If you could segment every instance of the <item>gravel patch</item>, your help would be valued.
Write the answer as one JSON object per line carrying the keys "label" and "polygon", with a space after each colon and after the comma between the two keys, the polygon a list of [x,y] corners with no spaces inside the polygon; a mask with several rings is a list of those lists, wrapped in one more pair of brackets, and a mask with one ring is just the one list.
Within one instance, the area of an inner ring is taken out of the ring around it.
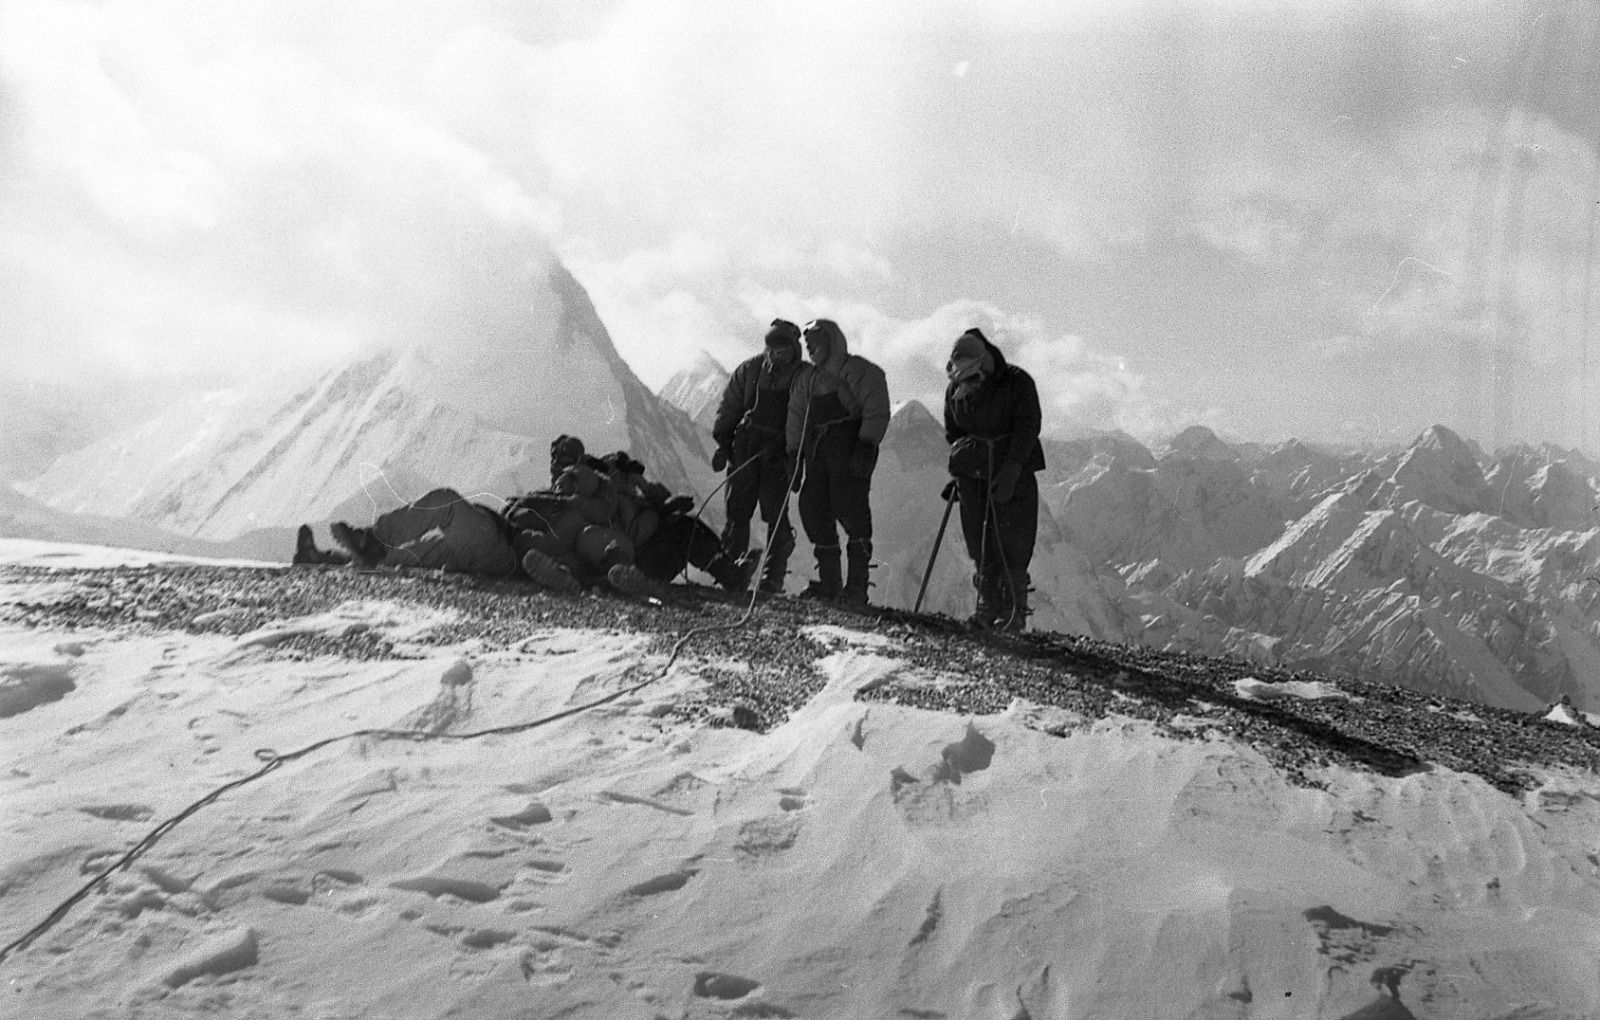
{"label": "gravel patch", "polygon": [[[664,662],[682,635],[694,629],[682,653],[704,665],[705,686],[673,708],[680,720],[767,731],[820,691],[824,681],[812,664],[825,650],[801,632],[806,626],[825,623],[892,636],[905,666],[894,679],[861,694],[860,698],[970,716],[997,713],[1021,698],[1089,722],[1112,715],[1145,719],[1178,740],[1223,735],[1258,749],[1294,782],[1314,786],[1318,769],[1334,764],[1396,776],[1437,766],[1478,775],[1509,794],[1537,786],[1534,769],[1551,764],[1600,771],[1600,732],[1357,678],[1275,669],[1231,659],[1205,658],[1050,633],[973,634],[946,617],[880,609],[858,613],[790,598],[765,599],[744,623],[746,601],[693,585],[675,586],[666,604],[646,604],[599,592],[555,596],[525,583],[425,572],[316,567],[244,568],[200,564],[98,570],[0,567],[0,620],[31,626],[242,635],[276,622],[328,611],[347,601],[381,600],[454,611],[459,620],[433,628],[419,643],[475,642],[486,650],[512,649],[537,631],[569,627],[647,634],[647,656]],[[333,636],[296,635],[263,651],[286,658],[392,659],[409,655],[370,629]],[[1251,699],[1235,685],[1247,677],[1270,684],[1294,681],[1332,686],[1349,697]]]}

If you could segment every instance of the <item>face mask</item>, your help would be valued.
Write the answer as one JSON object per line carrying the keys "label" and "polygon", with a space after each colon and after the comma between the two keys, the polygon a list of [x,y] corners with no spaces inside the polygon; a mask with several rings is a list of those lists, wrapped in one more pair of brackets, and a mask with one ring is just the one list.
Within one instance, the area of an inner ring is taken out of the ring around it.
{"label": "face mask", "polygon": [[985,359],[980,355],[976,357],[952,357],[946,367],[947,378],[952,382],[960,382],[971,378],[980,373]]}

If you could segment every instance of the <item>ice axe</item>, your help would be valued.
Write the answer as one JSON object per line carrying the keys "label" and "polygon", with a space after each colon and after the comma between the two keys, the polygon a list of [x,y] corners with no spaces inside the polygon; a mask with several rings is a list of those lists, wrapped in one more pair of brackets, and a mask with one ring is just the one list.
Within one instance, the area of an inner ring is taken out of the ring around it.
{"label": "ice axe", "polygon": [[933,567],[942,543],[942,539],[947,527],[952,508],[958,500],[958,493],[953,480],[945,490],[945,508],[920,586],[913,613],[919,612],[927,589]]}

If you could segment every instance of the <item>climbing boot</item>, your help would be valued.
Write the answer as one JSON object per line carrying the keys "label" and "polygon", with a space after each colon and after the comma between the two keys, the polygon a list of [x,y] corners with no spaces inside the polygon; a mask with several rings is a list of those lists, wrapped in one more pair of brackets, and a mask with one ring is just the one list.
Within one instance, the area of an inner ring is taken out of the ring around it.
{"label": "climbing boot", "polygon": [[330,525],[330,531],[334,540],[348,553],[355,564],[365,568],[374,568],[382,562],[385,552],[382,544],[371,530],[352,526],[340,520]]}
{"label": "climbing boot", "polygon": [[607,569],[606,574],[607,581],[613,589],[625,595],[640,599],[662,599],[665,594],[664,589],[633,564],[615,564]]}
{"label": "climbing boot", "polygon": [[759,590],[764,593],[774,594],[783,592],[788,560],[795,549],[795,540],[792,530],[785,529],[773,534],[762,578],[759,585]]}
{"label": "climbing boot", "polygon": [[1001,582],[1004,609],[996,623],[1005,630],[1020,632],[1026,629],[1026,623],[1029,612],[1029,592],[1030,578],[1026,571],[1009,573]]}
{"label": "climbing boot", "polygon": [[758,562],[759,555],[747,552],[735,559],[726,554],[721,554],[708,566],[707,571],[724,591],[732,593],[741,593],[747,591]]}
{"label": "climbing boot", "polygon": [[822,546],[814,546],[818,577],[801,592],[800,598],[827,601],[832,601],[838,598],[842,589],[841,574],[840,549],[838,545]]}
{"label": "climbing boot", "polygon": [[984,630],[993,628],[1003,620],[1006,614],[999,579],[974,574],[973,584],[977,592],[977,600],[974,612],[966,618],[966,624],[973,629]]}
{"label": "climbing boot", "polygon": [[340,550],[322,550],[316,546],[310,525],[301,524],[297,532],[297,542],[292,564],[299,565],[331,564],[338,565],[351,563],[350,555]]}
{"label": "climbing boot", "polygon": [[527,576],[536,583],[547,590],[564,594],[574,594],[582,590],[582,585],[569,569],[547,554],[537,549],[529,549],[522,557],[522,567]]}
{"label": "climbing boot", "polygon": [[871,565],[872,544],[870,540],[852,540],[847,543],[847,571],[845,583],[839,600],[846,605],[860,607],[868,605],[869,578]]}

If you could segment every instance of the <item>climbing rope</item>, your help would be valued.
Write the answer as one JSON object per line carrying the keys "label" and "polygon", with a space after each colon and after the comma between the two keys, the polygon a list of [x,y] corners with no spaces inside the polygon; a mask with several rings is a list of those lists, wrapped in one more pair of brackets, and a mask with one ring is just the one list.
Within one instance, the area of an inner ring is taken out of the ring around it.
{"label": "climbing rope", "polygon": [[462,733],[443,733],[412,729],[366,728],[329,737],[281,755],[268,747],[256,750],[255,756],[266,763],[255,772],[220,785],[155,827],[116,861],[93,876],[26,933],[0,949],[0,966],[14,953],[27,947],[66,917],[70,911],[115,873],[142,857],[173,829],[229,792],[259,780],[284,765],[339,742],[363,738],[412,740],[417,742],[436,741],[464,741],[528,731],[587,712],[634,693],[665,677],[689,641],[696,635],[743,627],[754,614],[756,600],[754,591],[741,617],[731,622],[693,626],[678,637],[660,671],[639,682],[593,700],[533,720]]}
{"label": "climbing rope", "polygon": [[[416,741],[463,741],[524,732],[587,712],[637,692],[665,677],[689,641],[696,635],[740,628],[748,623],[755,611],[758,592],[752,588],[743,613],[734,622],[693,626],[678,637],[660,671],[644,680],[591,701],[534,720],[462,733],[442,733],[412,729],[366,728],[329,737],[281,755],[268,747],[256,750],[255,756],[266,763],[253,773],[220,785],[161,823],[115,861],[88,880],[24,935],[0,948],[0,966],[14,953],[27,947],[65,918],[70,911],[115,873],[142,857],[174,828],[230,791],[257,781],[285,764],[340,742],[362,738],[405,739]],[[797,457],[777,519],[783,519],[804,461]],[[772,526],[768,526],[768,540],[758,561],[757,576],[764,570],[771,547]],[[730,474],[711,494],[721,490],[734,475],[753,461],[748,461]],[[809,401],[802,429],[809,418]]]}

